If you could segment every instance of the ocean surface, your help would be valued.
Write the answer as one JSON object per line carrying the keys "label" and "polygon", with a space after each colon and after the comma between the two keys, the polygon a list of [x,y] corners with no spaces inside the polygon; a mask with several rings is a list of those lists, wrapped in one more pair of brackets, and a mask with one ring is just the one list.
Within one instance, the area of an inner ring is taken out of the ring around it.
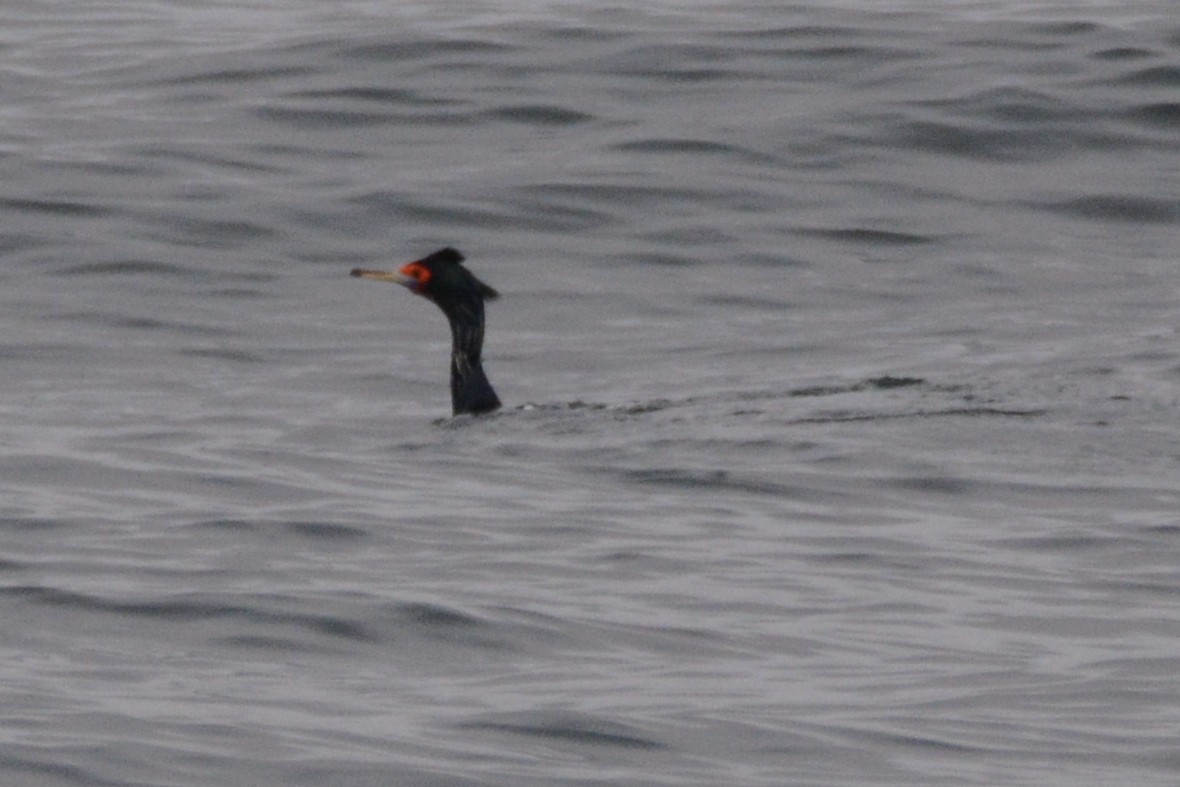
{"label": "ocean surface", "polygon": [[[827,785],[1176,785],[1180,780],[1180,23],[1174,2],[378,2],[111,0],[84,4],[18,0],[0,9],[0,784],[7,786],[641,787]],[[393,268],[450,244],[503,298],[489,305],[485,366],[506,407],[493,416],[450,418],[447,322],[434,306],[400,288],[348,278],[351,267]]]}

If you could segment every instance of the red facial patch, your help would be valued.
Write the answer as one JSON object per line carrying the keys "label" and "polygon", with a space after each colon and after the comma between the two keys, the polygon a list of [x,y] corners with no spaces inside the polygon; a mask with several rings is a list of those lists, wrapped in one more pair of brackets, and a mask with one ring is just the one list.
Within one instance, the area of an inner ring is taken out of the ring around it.
{"label": "red facial patch", "polygon": [[417,282],[419,286],[423,286],[427,284],[431,277],[431,270],[418,262],[411,262],[402,267],[399,272],[403,275],[412,278]]}

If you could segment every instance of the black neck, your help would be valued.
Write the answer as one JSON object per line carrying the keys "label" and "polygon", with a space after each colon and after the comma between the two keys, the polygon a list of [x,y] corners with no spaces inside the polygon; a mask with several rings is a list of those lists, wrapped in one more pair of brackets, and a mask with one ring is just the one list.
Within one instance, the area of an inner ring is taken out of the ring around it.
{"label": "black neck", "polygon": [[484,312],[482,302],[476,298],[460,303],[449,304],[443,308],[450,322],[453,341],[451,360],[451,390],[454,415],[486,413],[499,408],[501,403],[482,369],[481,357],[484,334]]}

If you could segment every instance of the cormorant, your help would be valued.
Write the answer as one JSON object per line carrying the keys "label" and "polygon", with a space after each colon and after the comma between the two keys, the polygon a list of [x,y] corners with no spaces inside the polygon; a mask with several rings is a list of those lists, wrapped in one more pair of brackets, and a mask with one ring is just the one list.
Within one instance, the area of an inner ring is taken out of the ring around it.
{"label": "cormorant", "polygon": [[452,247],[439,250],[422,259],[406,264],[397,273],[364,269],[352,269],[351,276],[399,283],[416,293],[434,302],[449,319],[453,341],[450,372],[453,415],[488,413],[500,407],[501,403],[483,371],[481,357],[484,334],[484,300],[498,298],[498,292],[478,279],[462,265],[464,256]]}

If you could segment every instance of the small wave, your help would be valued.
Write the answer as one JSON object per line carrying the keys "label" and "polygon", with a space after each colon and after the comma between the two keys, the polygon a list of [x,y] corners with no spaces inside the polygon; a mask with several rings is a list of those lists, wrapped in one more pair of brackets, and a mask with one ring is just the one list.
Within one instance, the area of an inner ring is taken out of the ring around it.
{"label": "small wave", "polygon": [[515,46],[479,39],[438,39],[434,40],[411,40],[370,43],[352,46],[340,50],[340,54],[345,58],[386,62],[428,60],[459,55],[478,55],[482,58],[504,55],[517,49]]}
{"label": "small wave", "polygon": [[815,228],[804,228],[795,230],[796,234],[832,240],[872,245],[918,245],[934,242],[937,238],[933,236],[922,235],[867,228],[839,228],[835,229]]}
{"label": "small wave", "polygon": [[157,275],[171,277],[177,276],[190,277],[198,273],[196,268],[151,260],[142,260],[128,259],[79,264],[62,269],[60,273],[64,275],[79,276],[99,275],[103,276],[114,275]]}
{"label": "small wave", "polygon": [[17,344],[0,344],[0,360],[9,361],[33,361],[41,363],[47,363],[51,361],[65,361],[73,359],[90,358],[89,352],[84,348],[76,345],[56,343],[37,343],[24,342]]}
{"label": "small wave", "polygon": [[694,302],[732,308],[752,309],[778,312],[786,308],[789,302],[786,298],[764,296],[717,294],[711,294],[696,298]]}
{"label": "small wave", "polygon": [[93,612],[145,618],[160,618],[174,623],[227,618],[240,619],[250,623],[296,627],[333,638],[364,642],[372,641],[373,637],[365,627],[351,620],[338,616],[301,613],[269,608],[261,604],[249,606],[221,601],[215,598],[172,598],[141,600],[116,600],[44,586],[15,586],[0,589],[0,595],[46,606],[67,607],[86,612]]}
{"label": "small wave", "polygon": [[483,112],[483,117],[493,120],[498,120],[537,126],[554,126],[571,125],[593,120],[593,115],[579,111],[552,105],[523,105],[502,107]]}
{"label": "small wave", "polygon": [[152,81],[148,84],[163,86],[226,85],[238,83],[248,83],[282,78],[299,77],[314,73],[314,69],[302,66],[259,66],[257,67],[217,68],[197,73],[182,74]]}
{"label": "small wave", "polygon": [[809,491],[797,487],[780,483],[740,477],[724,470],[711,470],[703,471],[680,468],[618,470],[623,480],[643,486],[654,486],[699,491],[730,491],[791,498],[809,497]]}
{"label": "small wave", "polygon": [[751,81],[766,78],[761,72],[746,72],[717,68],[637,68],[635,69],[623,69],[616,72],[618,76],[651,79],[669,82],[693,84],[711,82],[725,82],[735,80]]}
{"label": "small wave", "polygon": [[1135,70],[1115,80],[1116,84],[1128,85],[1139,87],[1156,87],[1175,88],[1180,87],[1180,66],[1156,66],[1148,68]]}
{"label": "small wave", "polygon": [[0,758],[0,767],[14,778],[30,778],[36,784],[90,785],[94,787],[112,787],[119,784],[128,784],[124,780],[112,781],[109,777],[109,768],[96,763],[95,767],[83,767],[63,762],[62,748],[45,746],[29,747],[28,758],[17,753],[18,745],[14,743]]}
{"label": "small wave", "polygon": [[1049,126],[1022,128],[1005,128],[954,122],[918,120],[900,122],[880,137],[886,146],[927,153],[998,162],[1020,162],[1046,160],[1058,157],[1086,140],[1076,132]]}
{"label": "small wave", "polygon": [[107,207],[90,203],[68,200],[22,199],[14,198],[0,199],[0,207],[17,212],[40,213],[59,217],[82,218],[91,218],[111,215],[116,211]]}
{"label": "small wave", "polygon": [[116,313],[79,311],[60,314],[61,318],[74,323],[136,331],[165,331],[198,336],[221,336],[230,335],[230,331],[221,327],[216,327]]}
{"label": "small wave", "polygon": [[327,522],[296,522],[287,524],[287,529],[294,534],[308,539],[330,541],[352,540],[363,538],[369,535],[363,528]]}
{"label": "small wave", "polygon": [[1127,116],[1131,119],[1149,126],[1171,129],[1180,129],[1180,102],[1161,102],[1147,104],[1136,107],[1128,111]]}
{"label": "small wave", "polygon": [[310,643],[295,638],[266,635],[229,635],[231,636],[216,637],[215,641],[225,646],[232,648],[267,651],[277,653],[313,653],[321,650]]}
{"label": "small wave", "polygon": [[29,233],[13,232],[0,233],[0,254],[9,255],[19,252],[47,245],[52,242],[50,238]]}
{"label": "small wave", "polygon": [[512,202],[502,201],[491,204],[484,202],[429,202],[418,195],[379,190],[351,197],[348,201],[361,209],[372,212],[385,222],[397,219],[412,223],[435,224],[451,228],[458,226],[501,229],[506,227],[552,231],[568,231],[601,224],[605,219],[602,215],[590,210],[552,205],[542,206],[537,202],[517,203],[522,206],[533,205],[540,209],[521,214]]}
{"label": "small wave", "polygon": [[1124,222],[1149,223],[1170,223],[1180,220],[1180,201],[1159,199],[1127,195],[1106,195],[1089,196],[1051,204],[1047,206],[1052,211],[1085,219]]}
{"label": "small wave", "polygon": [[1012,124],[1041,124],[1053,122],[1073,122],[1085,117],[1085,110],[1081,107],[1062,100],[1048,93],[1024,88],[1001,87],[987,89],[958,98],[915,102],[914,106],[938,111],[957,116],[979,118]]}
{"label": "small wave", "polygon": [[886,421],[892,420],[944,418],[951,417],[980,418],[1032,418],[1045,415],[1048,411],[1042,408],[1005,408],[982,406],[980,407],[951,407],[940,409],[923,409],[910,411],[875,413],[852,411],[839,411],[801,418],[794,419],[788,422],[797,425],[812,424]]}
{"label": "small wave", "polygon": [[566,403],[544,404],[527,403],[518,407],[518,411],[527,412],[563,412],[586,411],[631,414],[654,412],[676,406],[674,400],[659,399],[640,403],[614,404],[587,402],[580,400],[574,400]]}
{"label": "small wave", "polygon": [[435,426],[453,429],[461,429],[516,416],[547,415],[558,415],[582,411],[589,412],[623,414],[633,414],[641,412],[650,412],[663,407],[658,403],[624,405],[586,402],[579,400],[568,402],[546,403],[529,402],[479,416],[465,415],[439,418],[432,422]]}
{"label": "small wave", "polygon": [[702,139],[667,137],[655,137],[624,142],[613,145],[610,149],[626,153],[680,155],[689,155],[695,157],[713,156],[738,159],[754,163],[761,163],[774,160],[772,156],[739,146]]}
{"label": "small wave", "polygon": [[1126,542],[1120,539],[1096,535],[1078,534],[1069,535],[1035,536],[995,539],[989,542],[992,547],[1006,548],[1021,552],[1028,551],[1056,553],[1067,552],[1087,552],[1120,547]]}
{"label": "small wave", "polygon": [[517,627],[511,624],[485,619],[445,605],[421,602],[392,604],[388,609],[389,613],[378,629],[391,639],[403,638],[408,634],[466,648],[472,648],[487,652],[504,652],[516,650],[523,639]]}
{"label": "small wave", "polygon": [[207,359],[237,363],[260,363],[264,360],[262,356],[242,350],[235,350],[223,348],[191,348],[178,351],[179,355],[192,358]]}
{"label": "small wave", "polygon": [[758,29],[743,30],[737,33],[723,34],[735,38],[754,40],[762,39],[769,40],[826,40],[857,37],[866,33],[863,29],[851,26],[822,24],[808,24],[810,25],[774,26]]}
{"label": "small wave", "polygon": [[0,518],[0,532],[14,532],[45,531],[62,528],[64,524],[63,520],[34,517],[17,517],[9,516]]}
{"label": "small wave", "polygon": [[[151,144],[136,147],[130,152],[139,159],[162,161],[171,166],[177,163],[195,164],[204,167],[212,167],[238,173],[257,174],[283,174],[287,169],[256,160],[228,154],[221,150],[212,150],[201,148],[181,148],[170,145]],[[186,198],[193,200],[202,199],[210,201],[219,201],[225,197],[225,193],[220,191],[211,191],[199,197],[191,194]],[[251,149],[262,153],[274,152],[285,153],[290,151],[273,146],[255,145]]]}
{"label": "small wave", "polygon": [[890,374],[849,384],[838,385],[816,386],[794,389],[788,392],[789,396],[800,397],[829,396],[839,394],[854,393],[874,389],[883,390],[924,385],[926,381],[922,378],[910,377],[897,377]]}
{"label": "small wave", "polygon": [[1137,47],[1113,47],[1100,50],[1091,54],[1091,58],[1098,60],[1109,61],[1116,61],[1142,59],[1154,57],[1156,53],[1150,50]]}
{"label": "small wave", "polygon": [[316,101],[337,99],[394,106],[420,107],[455,106],[462,103],[457,100],[429,97],[418,91],[406,89],[367,86],[363,87],[342,86],[338,88],[318,90],[303,90],[290,93],[286,96],[293,99],[306,99]]}
{"label": "small wave", "polygon": [[1029,30],[1034,33],[1057,37],[1086,35],[1095,33],[1102,30],[1101,26],[1096,23],[1088,21],[1068,21],[1064,22],[1053,22],[1031,25]]}
{"label": "small wave", "polygon": [[219,519],[197,522],[191,526],[197,529],[222,530],[251,533],[268,534],[276,532],[289,533],[300,537],[314,540],[333,541],[360,539],[369,536],[368,532],[362,528],[330,522],[296,522],[229,519]]}
{"label": "small wave", "polygon": [[398,616],[417,625],[431,627],[454,628],[472,628],[484,625],[484,621],[451,608],[435,604],[421,603],[406,603],[398,606],[397,611]]}
{"label": "small wave", "polygon": [[946,476],[924,476],[917,477],[894,479],[888,482],[890,486],[909,491],[920,492],[924,494],[947,494],[954,495],[965,494],[971,487],[970,482],[957,478]]}
{"label": "small wave", "polygon": [[281,125],[302,130],[336,130],[342,128],[372,126],[390,122],[392,118],[390,114],[368,111],[315,108],[304,109],[292,107],[271,107],[255,109],[254,114],[260,118]]}
{"label": "small wave", "polygon": [[147,217],[153,226],[153,231],[144,234],[166,240],[177,245],[196,247],[204,249],[211,248],[228,249],[275,236],[275,230],[255,222],[226,219],[207,219],[175,214],[165,214]]}
{"label": "small wave", "polygon": [[519,713],[492,716],[476,721],[462,723],[456,726],[462,729],[504,733],[588,746],[651,750],[666,749],[667,745],[628,725],[602,719],[586,714],[562,713]]}

